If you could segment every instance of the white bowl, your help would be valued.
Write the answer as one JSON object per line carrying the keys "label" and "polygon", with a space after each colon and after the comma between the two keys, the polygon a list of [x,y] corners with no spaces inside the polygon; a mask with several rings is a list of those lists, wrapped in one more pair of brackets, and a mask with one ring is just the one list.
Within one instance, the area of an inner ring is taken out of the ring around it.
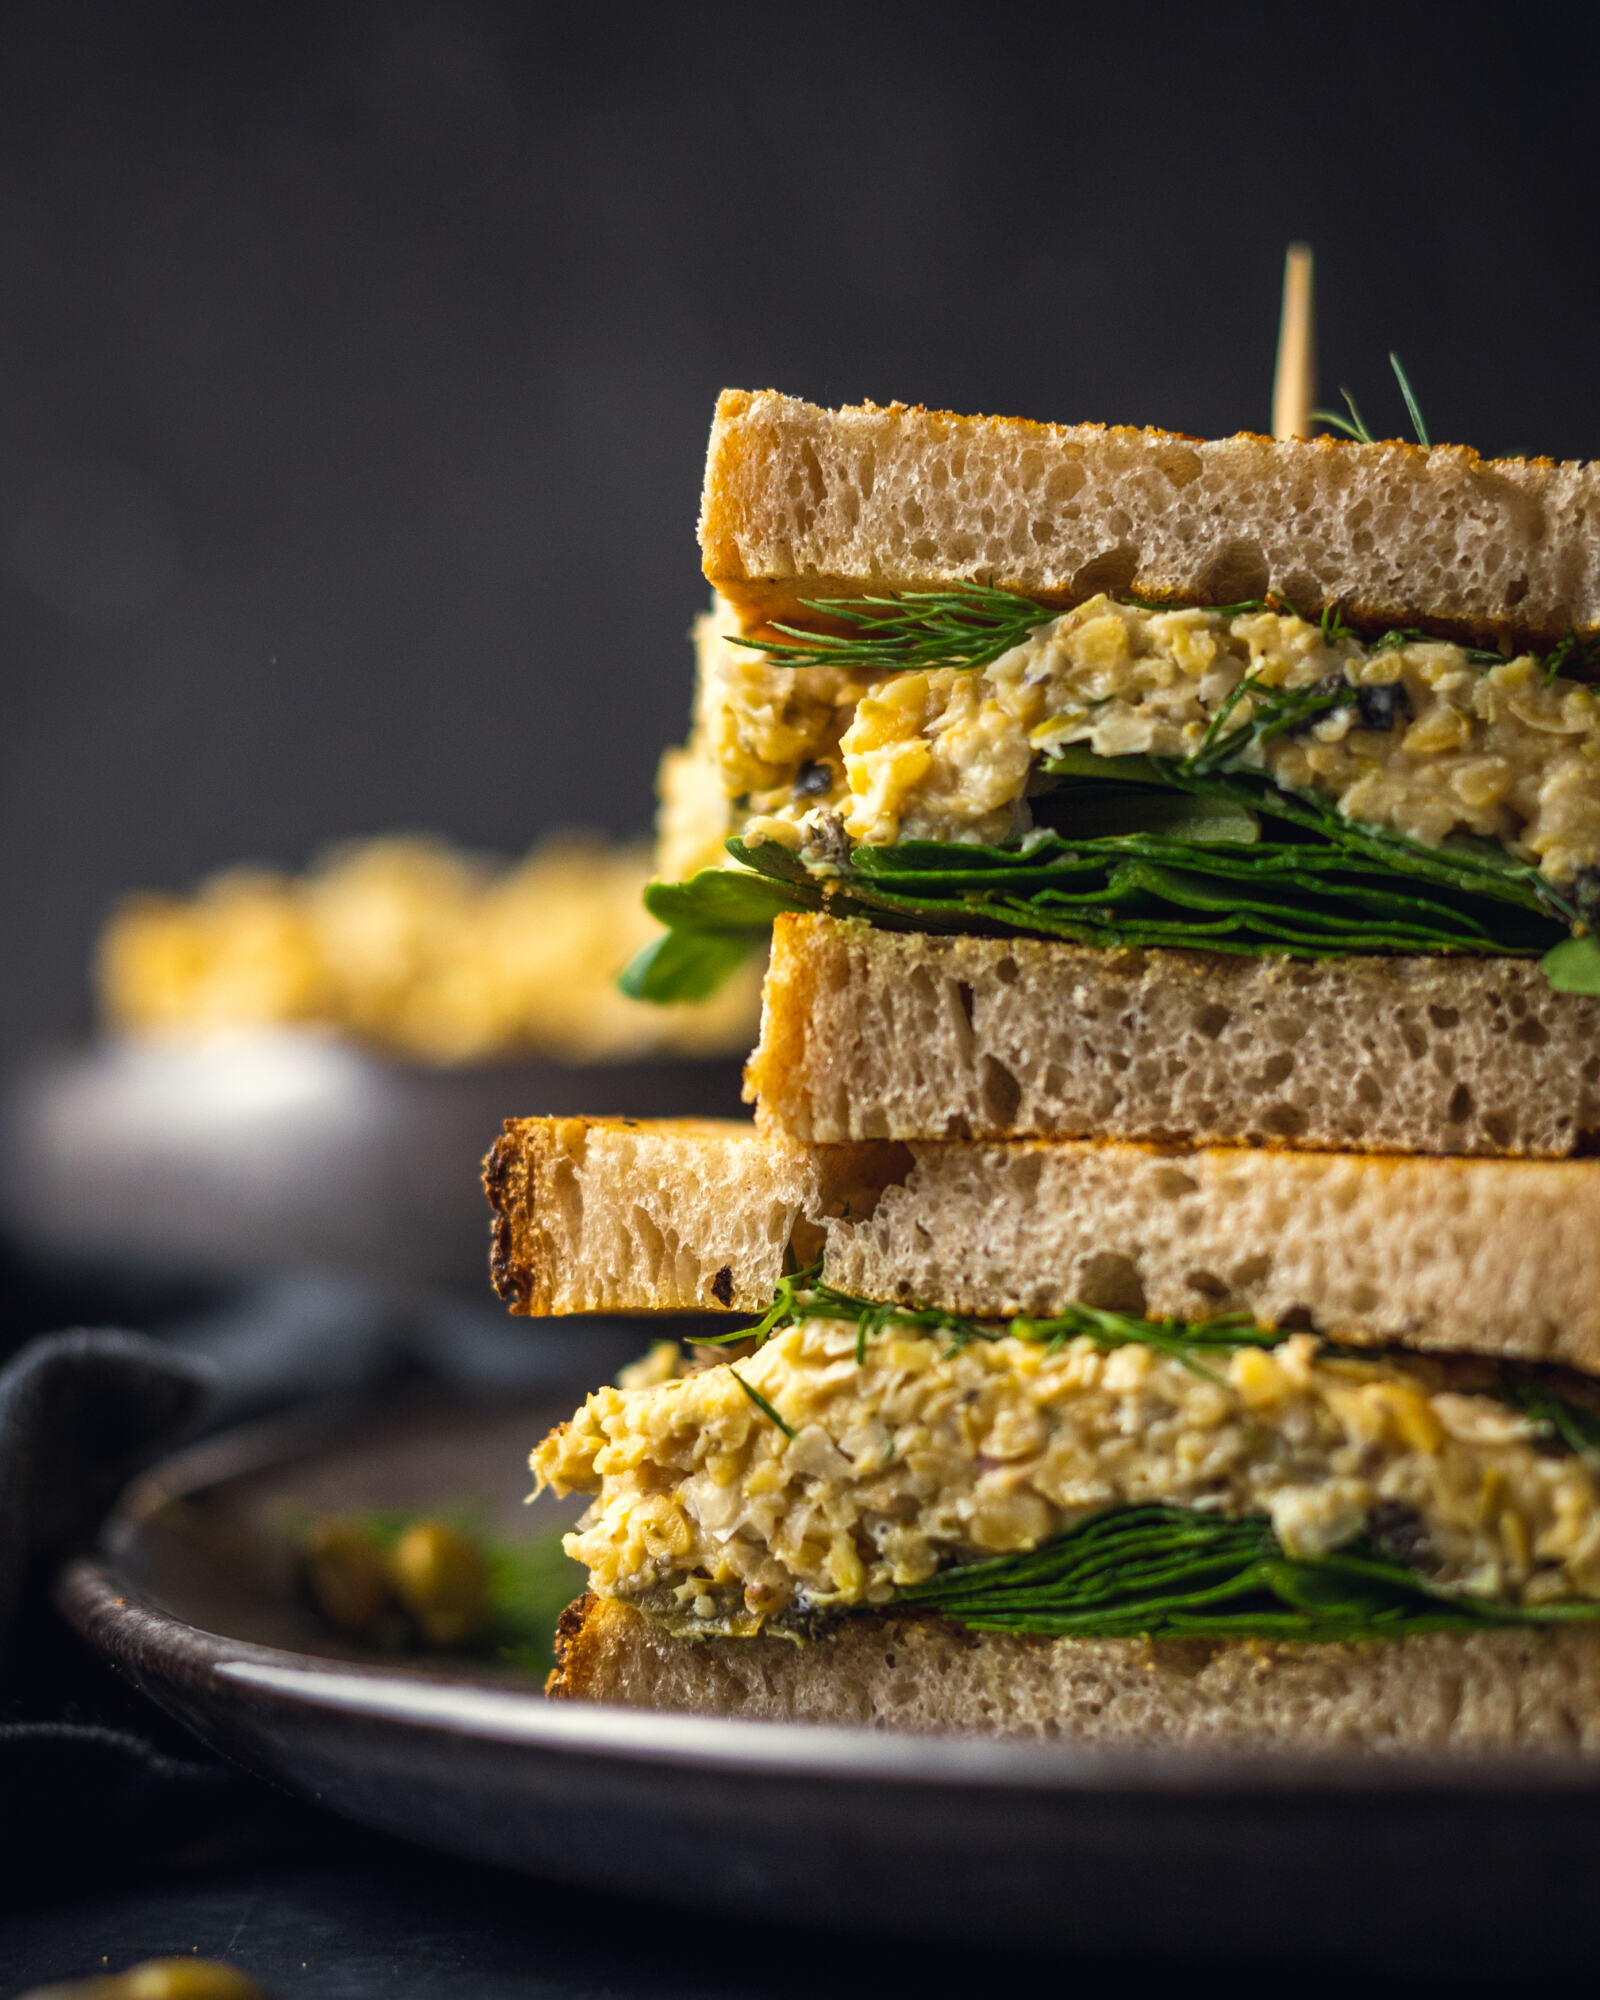
{"label": "white bowl", "polygon": [[479,1178],[480,1163],[508,1115],[739,1115],[739,1063],[733,1060],[662,1059],[584,1066],[532,1060],[448,1071],[384,1059],[317,1032],[229,1033],[200,1043],[112,1041],[37,1054],[12,1075],[0,1096],[0,1223],[24,1250],[224,1272],[311,1267],[486,1294],[489,1213]]}

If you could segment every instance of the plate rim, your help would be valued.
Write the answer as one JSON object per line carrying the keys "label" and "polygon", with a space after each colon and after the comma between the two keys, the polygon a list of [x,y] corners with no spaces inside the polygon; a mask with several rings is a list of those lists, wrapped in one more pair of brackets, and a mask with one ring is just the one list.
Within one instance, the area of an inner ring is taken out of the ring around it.
{"label": "plate rim", "polygon": [[212,1697],[229,1704],[253,1699],[321,1718],[366,1722],[558,1755],[754,1778],[1024,1791],[1036,1795],[1367,1797],[1554,1794],[1600,1799],[1600,1759],[1552,1751],[1469,1754],[1305,1752],[1278,1754],[1267,1748],[1197,1748],[1174,1744],[1103,1746],[903,1733],[836,1724],[788,1723],[547,1700],[540,1690],[486,1684],[447,1670],[403,1671],[236,1639],[187,1622],[163,1606],[125,1567],[141,1527],[163,1507],[254,1471],[302,1457],[396,1416],[405,1406],[392,1403],[372,1412],[325,1406],[236,1427],[175,1451],[134,1478],[106,1519],[94,1552],[73,1557],[60,1569],[53,1594],[57,1609],[89,1644],[138,1678],[181,1688],[209,1684]]}

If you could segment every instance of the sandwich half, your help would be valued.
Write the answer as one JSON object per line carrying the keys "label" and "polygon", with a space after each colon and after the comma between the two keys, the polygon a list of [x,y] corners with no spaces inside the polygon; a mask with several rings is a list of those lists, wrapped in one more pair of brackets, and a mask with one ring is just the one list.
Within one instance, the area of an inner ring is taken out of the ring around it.
{"label": "sandwich half", "polygon": [[[1128,1085],[1112,1117],[1063,1069],[1059,1088],[1033,1093],[999,1053],[979,1116],[945,1101],[919,1111],[915,1131],[1085,1132],[1230,1142],[1268,1136],[1321,1146],[1559,1153],[1583,1149],[1600,1124],[1586,1058],[1600,994],[1600,653],[1600,468],[1535,461],[1483,462],[1464,448],[1175,436],[867,407],[829,412],[773,394],[726,393],[713,426],[701,520],[703,564],[718,596],[701,629],[694,735],[663,769],[663,873],[647,900],[669,930],[630,971],[632,991],[667,1000],[710,990],[783,912],[822,912],[872,931],[984,941],[974,963],[1016,966],[992,947],[1033,939],[1066,946],[1035,996],[1084,1020],[1111,1013],[1131,978],[1209,1021],[1227,1015],[1256,1077],[1289,1064],[1348,1078],[1310,1104],[1263,1084],[1170,1097]],[[1390,1092],[1384,1070],[1413,1057],[1404,1027],[1457,1013],[1476,1035],[1491,1004],[1545,1056],[1536,1115],[1462,1097],[1443,1063],[1440,1090]],[[1296,962],[1311,974],[1289,1003],[1305,1020],[1291,1043],[1253,1023],[1290,989],[1269,975]],[[1366,1045],[1324,1028],[1346,997],[1348,967],[1373,1023]],[[870,1136],[877,1113],[869,1091],[853,1131],[796,1122],[796,1136]],[[881,977],[906,971],[885,944]]]}
{"label": "sandwich half", "polygon": [[836,411],[730,391],[713,425],[700,530],[714,607],[701,624],[693,736],[663,767],[658,939],[628,974],[638,994],[690,1000],[773,936],[760,1042],[747,1074],[755,1125],[512,1120],[487,1162],[497,1286],[516,1312],[720,1311],[729,1332],[663,1342],[536,1447],[536,1480],[589,1503],[567,1543],[590,1583],[563,1621],[551,1695],[723,1713],[1038,1737],[1400,1749],[1600,1748],[1600,1158],[1600,1066],[1600,468],[1367,443],[1222,441],[866,407]]}
{"label": "sandwich half", "polygon": [[[1558,1271],[1559,1220],[1593,1175],[1589,1162],[1397,1162],[1389,1195],[1425,1232],[1411,1255],[1377,1252],[1366,1267],[1399,1304],[1354,1304],[1310,1226],[1294,1310],[1178,1317],[1131,1298],[1120,1307],[1075,1299],[1070,1179],[1076,1163],[1132,1169],[1140,1148],[928,1146],[871,1198],[889,1148],[809,1149],[733,1130],[524,1121],[508,1128],[488,1175],[501,1209],[503,1286],[521,1282],[523,1308],[605,1307],[705,1305],[742,1305],[766,1281],[765,1314],[685,1357],[667,1342],[620,1387],[602,1389],[533,1453],[538,1481],[591,1499],[567,1549],[590,1568],[590,1592],[565,1618],[552,1695],[751,1715],[1103,1740],[1170,1739],[1400,1747],[1600,1746],[1600,1391],[1590,1379],[1600,1346],[1559,1348],[1586,1278]],[[1066,1231],[1054,1292],[1008,1308],[958,1237],[1047,1235]],[[853,1253],[897,1195],[910,1201],[892,1243],[945,1240],[950,1256],[890,1254],[889,1270]],[[1461,1312],[1438,1311],[1448,1220],[1475,1185],[1500,1189],[1454,1237]],[[600,1250],[609,1232],[656,1258],[658,1292],[617,1266],[608,1296]],[[967,1210],[928,1205],[913,1184],[924,1165],[966,1184]],[[1543,1255],[1513,1189],[1548,1185]],[[1242,1195],[1237,1249],[1266,1259],[1268,1231]],[[1306,1169],[1378,1175],[1383,1162],[1306,1156]],[[766,1174],[764,1193],[731,1215],[727,1195]],[[1435,1351],[1390,1345],[1398,1316]],[[962,1268],[989,1309],[961,1310]]]}

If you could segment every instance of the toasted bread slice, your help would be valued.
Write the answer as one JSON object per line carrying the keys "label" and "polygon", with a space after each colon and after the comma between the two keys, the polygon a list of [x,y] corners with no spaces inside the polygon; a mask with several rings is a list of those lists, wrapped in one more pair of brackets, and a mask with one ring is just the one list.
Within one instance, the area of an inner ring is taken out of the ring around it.
{"label": "toasted bread slice", "polygon": [[557,1636],[557,1665],[546,1686],[551,1697],[771,1721],[820,1722],[930,1734],[963,1733],[1108,1745],[1155,1743],[1325,1751],[1600,1750],[1600,1628],[1554,1630],[1502,1629],[1342,1644],[1057,1639],[975,1633],[928,1615],[859,1614],[804,1647],[778,1638],[677,1640],[631,1606],[589,1594],[566,1610]]}
{"label": "toasted bread slice", "polygon": [[1355,958],[1319,963],[1196,952],[1099,950],[1053,942],[902,934],[823,916],[780,915],[775,926],[759,1043],[746,1070],[746,1093],[763,1125],[801,1140],[836,1143],[873,1138],[1061,1136],[1450,1154],[1559,1156],[1592,1149],[1600,1130],[1600,998],[1553,992],[1533,964],[1513,959]]}
{"label": "toasted bread slice", "polygon": [[484,1182],[494,1214],[490,1272],[497,1292],[516,1312],[544,1316],[594,1312],[760,1310],[768,1303],[791,1247],[808,1261],[820,1247],[823,1218],[865,1213],[908,1158],[899,1147],[865,1146],[823,1149],[760,1140],[752,1127],[735,1120],[510,1119],[484,1164]]}
{"label": "toasted bread slice", "polygon": [[509,1121],[484,1170],[495,1219],[494,1282],[515,1312],[763,1309],[770,1301],[791,1243],[803,1261],[822,1245],[826,1281],[861,1297],[929,1303],[972,1315],[1051,1314],[1077,1303],[1190,1320],[1241,1310],[1265,1325],[1304,1324],[1340,1340],[1553,1361],[1600,1374],[1600,1161],[1439,1160],[1370,1155],[1033,1141],[808,1148],[738,1125],[529,1119]]}
{"label": "toasted bread slice", "polygon": [[1600,464],[1521,459],[1486,461],[1466,447],[1267,439],[1250,433],[1208,442],[1159,431],[954,415],[896,404],[826,410],[774,392],[724,391],[712,426],[700,520],[704,572],[750,628],[804,616],[803,599],[947,588],[956,580],[986,581],[1056,606],[1104,592],[1216,605],[1278,593],[1305,614],[1336,604],[1355,626],[1419,625],[1443,635],[1514,645],[1548,642],[1600,625]]}

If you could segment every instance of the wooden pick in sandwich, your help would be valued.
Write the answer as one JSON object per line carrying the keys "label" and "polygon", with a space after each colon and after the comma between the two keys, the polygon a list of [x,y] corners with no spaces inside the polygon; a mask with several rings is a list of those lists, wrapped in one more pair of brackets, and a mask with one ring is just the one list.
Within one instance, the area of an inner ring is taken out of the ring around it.
{"label": "wooden pick in sandwich", "polygon": [[1290,244],[1286,257],[1280,329],[1273,395],[1273,436],[1277,441],[1312,436],[1312,412],[1316,399],[1312,267],[1312,250],[1306,243]]}

